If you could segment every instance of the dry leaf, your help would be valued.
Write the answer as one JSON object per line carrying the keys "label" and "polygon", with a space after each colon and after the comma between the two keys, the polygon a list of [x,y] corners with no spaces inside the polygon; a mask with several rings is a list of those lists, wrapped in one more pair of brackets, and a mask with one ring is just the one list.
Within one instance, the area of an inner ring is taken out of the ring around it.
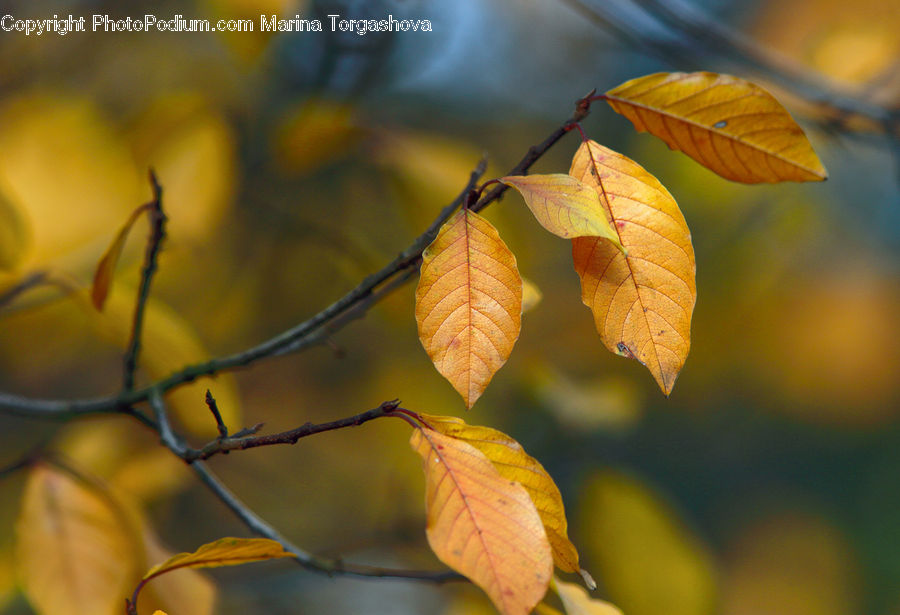
{"label": "dry leaf", "polygon": [[143,576],[143,580],[148,580],[170,571],[183,568],[206,568],[238,565],[251,562],[296,556],[284,550],[281,544],[274,540],[258,538],[251,539],[227,537],[201,546],[195,551],[191,553],[180,553],[153,567]]}
{"label": "dry leaf", "polygon": [[110,288],[117,263],[121,255],[125,242],[132,227],[142,213],[148,209],[147,205],[142,205],[134,210],[98,263],[94,276],[91,292],[92,303],[98,311],[102,311]]}
{"label": "dry leaf", "polygon": [[567,522],[562,497],[554,481],[538,461],[526,453],[519,443],[504,433],[488,427],[468,425],[461,419],[455,417],[420,414],[431,428],[444,435],[467,442],[483,453],[493,464],[503,478],[520,483],[529,494],[542,520],[552,551],[555,565],[566,572],[579,572],[579,554],[567,535]]}
{"label": "dry leaf", "polygon": [[485,591],[503,615],[527,615],[545,594],[552,574],[553,562],[551,551],[541,519],[526,489],[520,484],[502,477],[489,459],[472,445],[426,428],[414,430],[409,444],[423,457],[426,482],[427,538],[432,549],[441,561],[470,579]]}
{"label": "dry leaf", "polygon": [[[141,592],[138,602],[138,613],[146,613],[157,607],[165,607],[166,611],[172,615],[212,615],[214,608],[216,593],[216,587],[210,579],[197,570],[184,568],[158,578]],[[148,562],[167,560],[173,557],[172,553],[160,544],[159,540],[151,529],[145,526],[144,531],[144,543]]]}
{"label": "dry leaf", "polygon": [[595,187],[618,232],[627,255],[608,243],[595,238],[576,238],[573,242],[573,260],[581,281],[583,302],[592,310],[597,330],[607,348],[616,353],[637,360],[648,368],[665,394],[670,393],[689,351],[691,318],[696,296],[694,255],[689,230],[675,201],[658,180],[633,161],[592,141],[581,145],[575,155],[570,172]]}
{"label": "dry leaf", "polygon": [[560,598],[567,615],[622,615],[622,611],[613,605],[605,601],[592,598],[582,586],[576,584],[564,582],[554,577],[552,585]]}
{"label": "dry leaf", "polygon": [[612,227],[600,204],[597,192],[577,178],[564,174],[546,174],[548,175],[508,176],[500,179],[501,182],[515,188],[520,192],[529,208],[543,227],[552,233],[563,238],[570,238],[586,236],[602,237],[621,247],[618,235]]}
{"label": "dry leaf", "polygon": [[415,311],[420,340],[438,370],[462,396],[469,409],[478,399],[496,372],[506,361],[520,333],[522,306],[522,281],[517,269],[515,257],[502,240],[496,230],[486,219],[466,209],[459,212],[445,224],[432,244],[424,251],[416,297]]}
{"label": "dry leaf", "polygon": [[726,179],[746,183],[793,181],[820,181],[827,178],[827,173],[804,133],[785,109],[772,95],[757,85],[732,76],[706,72],[691,73],[658,73],[631,80],[607,92],[605,98],[615,111],[628,118],[639,132],[648,132],[664,140],[671,149],[679,150]]}
{"label": "dry leaf", "polygon": [[122,612],[122,604],[139,572],[143,554],[140,538],[128,514],[117,505],[111,494],[90,489],[58,470],[40,464],[32,470],[29,476],[17,525],[16,556],[24,591],[30,603],[41,613],[56,615],[79,615],[86,612],[95,615],[117,615]]}

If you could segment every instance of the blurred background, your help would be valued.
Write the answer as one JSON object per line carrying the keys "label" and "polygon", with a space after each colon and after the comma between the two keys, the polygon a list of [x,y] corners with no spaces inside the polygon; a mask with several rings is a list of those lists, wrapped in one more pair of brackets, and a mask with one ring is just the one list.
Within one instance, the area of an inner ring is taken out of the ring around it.
{"label": "blurred background", "polygon": [[[582,303],[568,243],[543,232],[515,194],[485,210],[544,299],[526,315],[516,350],[471,412],[434,369],[416,337],[412,285],[407,285],[321,346],[180,389],[170,400],[179,423],[198,445],[216,434],[201,395],[211,387],[232,429],[261,422],[272,431],[348,416],[398,397],[409,410],[455,415],[508,432],[545,465],[564,493],[572,538],[605,597],[631,615],[900,615],[900,162],[896,117],[900,103],[900,10],[884,0],[644,0],[372,0],[368,1],[214,0],[148,2],[3,0],[0,13],[26,18],[90,15],[254,19],[254,33],[144,33],[0,34],[0,390],[45,398],[84,397],[116,393],[145,240],[143,219],[128,242],[106,310],[98,315],[85,299],[95,264],[132,210],[150,198],[147,167],[158,173],[170,222],[148,316],[140,381],[151,382],[188,363],[246,348],[316,313],[403,250],[459,191],[484,152],[491,162],[486,178],[501,176],[570,115],[573,103],[585,93],[656,71],[707,70],[737,74],[768,87],[801,122],[830,174],[827,183],[748,186],[727,182],[632,126],[600,102],[582,125],[589,136],[637,160],[670,190],[686,215],[696,251],[698,295],[690,355],[670,398],[662,396],[646,369],[606,352]],[[421,460],[406,446],[410,431],[397,421],[376,421],[358,428],[214,459],[212,467],[249,505],[305,549],[361,563],[438,569],[425,541]],[[125,418],[48,423],[0,414],[0,467],[46,443],[139,502],[159,542],[178,552],[246,529],[143,429]],[[322,577],[281,562],[215,572],[218,613],[490,613],[489,603],[474,587]],[[0,614],[31,613],[14,584],[13,534],[24,478],[21,472],[0,481]],[[327,14],[354,18],[430,19],[432,33],[331,33]],[[259,14],[322,19],[326,32],[260,33]],[[565,172],[579,140],[571,134],[534,166],[534,172]],[[209,600],[183,612],[210,612]]]}

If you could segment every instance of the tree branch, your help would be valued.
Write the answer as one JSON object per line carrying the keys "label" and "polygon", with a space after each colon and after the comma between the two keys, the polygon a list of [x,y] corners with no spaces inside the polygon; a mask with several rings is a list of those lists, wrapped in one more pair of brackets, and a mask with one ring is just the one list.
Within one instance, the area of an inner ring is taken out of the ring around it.
{"label": "tree branch", "polygon": [[165,237],[165,227],[167,218],[162,208],[162,189],[152,168],[149,172],[149,178],[153,194],[153,200],[148,211],[151,230],[147,245],[141,280],[134,312],[133,324],[130,338],[124,358],[123,390],[127,392],[134,388],[134,379],[141,342],[144,314],[149,295],[152,278],[157,269],[158,256],[162,242]]}
{"label": "tree branch", "polygon": [[[322,338],[323,329],[333,332],[349,321],[348,313],[355,309],[363,311],[372,305],[379,286],[399,275],[405,280],[411,277],[424,249],[431,243],[442,225],[452,216],[475,186],[485,170],[486,164],[483,159],[472,173],[466,186],[450,204],[443,208],[431,225],[402,252],[382,269],[366,278],[356,287],[335,302],[307,320],[249,349],[186,367],[161,380],[141,389],[126,391],[114,396],[70,400],[38,399],[0,392],[0,411],[30,417],[64,419],[84,414],[117,413],[137,403],[149,400],[153,391],[163,393],[202,377],[252,364],[261,359],[276,356],[307,347]],[[590,112],[590,103],[586,97],[576,102],[575,114],[540,143],[532,147],[508,175],[523,174],[567,133],[572,124],[584,118]],[[503,184],[493,189],[473,206],[471,210],[479,212],[502,197],[507,187]]]}

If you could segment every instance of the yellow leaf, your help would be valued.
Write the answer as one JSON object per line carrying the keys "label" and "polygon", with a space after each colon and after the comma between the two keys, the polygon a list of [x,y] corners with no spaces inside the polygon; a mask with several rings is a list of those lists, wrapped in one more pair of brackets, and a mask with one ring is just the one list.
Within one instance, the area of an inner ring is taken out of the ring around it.
{"label": "yellow leaf", "polygon": [[164,611],[160,610],[155,610],[157,611],[154,611],[153,615],[167,615]]}
{"label": "yellow leaf", "polygon": [[143,555],[140,539],[130,517],[116,502],[110,493],[89,489],[66,474],[46,466],[37,466],[30,472],[17,525],[16,556],[25,595],[38,612],[55,615],[79,615],[85,613],[96,615],[118,615],[136,577]]}
{"label": "yellow leaf", "polygon": [[515,188],[520,192],[529,208],[543,227],[552,233],[564,238],[585,237],[602,237],[621,247],[618,235],[612,227],[600,203],[598,194],[591,186],[584,183],[578,178],[564,174],[546,174],[548,175],[508,176],[500,179],[501,182]]}
{"label": "yellow leaf", "polygon": [[180,553],[153,567],[143,576],[143,580],[148,580],[170,571],[183,568],[206,568],[238,565],[252,562],[296,556],[284,550],[281,544],[274,540],[258,538],[247,539],[243,538],[226,537],[201,546],[195,551],[191,553]]}
{"label": "yellow leaf", "polygon": [[23,260],[31,242],[31,234],[24,218],[16,207],[11,203],[0,192],[0,271],[14,271]]}
{"label": "yellow leaf", "polygon": [[591,598],[585,589],[579,585],[562,581],[554,578],[552,586],[559,596],[567,615],[622,615],[622,611],[606,601]]}
{"label": "yellow leaf", "polygon": [[503,615],[527,615],[546,593],[553,567],[551,551],[540,517],[527,491],[522,485],[502,477],[484,454],[469,444],[426,428],[414,430],[410,443],[413,449],[423,457],[426,483],[427,538],[432,549],[441,561],[467,577],[485,591]]}
{"label": "yellow leaf", "polygon": [[618,472],[606,471],[591,479],[581,499],[581,515],[588,554],[592,562],[599,566],[600,574],[612,600],[628,615],[712,615],[716,610],[716,567],[708,549],[679,519],[672,508],[636,479]]}
{"label": "yellow leaf", "polygon": [[112,280],[116,265],[120,257],[129,233],[134,224],[148,206],[142,205],[134,210],[115,238],[99,261],[94,275],[91,293],[92,302],[97,311],[102,311]]}
{"label": "yellow leaf", "polygon": [[607,92],[605,98],[614,110],[629,119],[639,132],[648,132],[664,140],[671,149],[679,150],[726,179],[746,183],[793,181],[820,181],[827,178],[827,173],[802,130],[779,102],[769,93],[757,85],[736,77],[707,72],[691,73],[658,73],[631,80]]}
{"label": "yellow leaf", "polygon": [[349,154],[362,131],[355,121],[355,109],[350,105],[334,100],[310,98],[295,109],[282,120],[276,130],[273,140],[277,162],[284,171],[296,175],[309,175]]}
{"label": "yellow leaf", "polygon": [[430,427],[442,434],[466,442],[476,448],[488,458],[503,478],[520,483],[526,490],[534,503],[545,529],[556,566],[567,572],[579,572],[579,558],[577,550],[567,537],[567,522],[562,497],[554,481],[538,461],[526,453],[519,443],[504,433],[488,427],[468,425],[461,419],[454,417],[419,414]]}
{"label": "yellow leaf", "polygon": [[[190,323],[165,303],[151,297],[145,307],[145,324],[139,364],[151,379],[160,379],[185,366],[207,360],[211,357]],[[204,377],[168,393],[165,398],[171,405],[174,414],[191,433],[203,436],[213,436],[217,434],[215,422],[204,401],[206,388],[211,389],[226,425],[232,432],[242,428],[240,398],[233,375],[225,373],[212,378]],[[93,321],[100,334],[124,348],[131,331],[136,290],[124,284],[117,284],[109,295],[105,312]]]}
{"label": "yellow leaf", "polygon": [[445,224],[432,244],[424,251],[416,297],[415,311],[420,340],[438,370],[462,396],[469,409],[478,399],[496,372],[506,361],[520,333],[522,306],[522,281],[517,269],[515,257],[489,222],[474,212],[463,209]]}
{"label": "yellow leaf", "polygon": [[620,355],[635,359],[647,367],[665,394],[670,393],[689,351],[691,318],[696,296],[694,255],[689,230],[676,202],[658,180],[629,158],[591,141],[582,145],[575,154],[570,172],[595,187],[618,232],[627,254],[596,238],[577,238],[573,240],[573,256],[575,268],[581,279],[583,302],[592,310],[597,330],[608,349]]}
{"label": "yellow leaf", "polygon": [[[138,612],[145,613],[155,608],[163,607],[172,615],[209,615],[213,612],[216,593],[216,588],[210,579],[198,571],[185,567],[156,579],[140,593],[138,601]],[[144,539],[148,562],[172,559],[174,555],[162,546],[152,530],[145,526]]]}

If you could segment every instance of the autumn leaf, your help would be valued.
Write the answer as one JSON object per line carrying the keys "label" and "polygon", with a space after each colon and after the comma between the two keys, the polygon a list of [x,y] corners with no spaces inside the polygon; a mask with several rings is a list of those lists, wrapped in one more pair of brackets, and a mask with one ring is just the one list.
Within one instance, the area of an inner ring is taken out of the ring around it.
{"label": "autumn leaf", "polygon": [[[139,613],[147,613],[161,608],[172,615],[211,615],[214,610],[216,595],[216,588],[210,578],[199,571],[185,567],[155,579],[153,583],[141,592],[137,603]],[[147,556],[144,562],[168,561],[174,554],[162,545],[152,529],[145,524],[143,535],[144,544]]]}
{"label": "autumn leaf", "polygon": [[21,212],[0,193],[0,271],[14,271],[24,259],[31,242],[31,230]]}
{"label": "autumn leaf", "polygon": [[567,572],[579,572],[579,558],[577,550],[567,537],[567,522],[562,497],[554,481],[538,461],[526,453],[519,443],[504,433],[488,427],[467,425],[461,418],[420,414],[423,420],[434,430],[444,435],[466,442],[476,448],[488,458],[503,478],[520,483],[526,490],[534,503],[545,529],[552,551],[556,566]]}
{"label": "autumn leaf", "polygon": [[550,232],[563,238],[570,238],[586,236],[602,237],[621,247],[618,236],[604,213],[596,191],[577,178],[564,174],[548,174],[546,175],[516,176],[503,177],[499,181],[512,187],[519,191],[527,205],[541,225]]}
{"label": "autumn leaf", "polygon": [[157,611],[154,611],[153,615],[168,615],[163,611],[159,610],[155,610]]}
{"label": "autumn leaf", "polygon": [[432,549],[441,561],[467,577],[484,590],[503,615],[527,615],[546,593],[553,567],[551,549],[540,517],[527,491],[521,484],[504,478],[484,454],[468,443],[426,428],[414,430],[409,444],[423,457],[426,483],[427,538]]}
{"label": "autumn leaf", "polygon": [[251,539],[227,537],[203,545],[193,552],[189,553],[180,553],[153,567],[143,576],[142,580],[146,581],[170,571],[183,568],[206,568],[238,565],[257,561],[296,556],[284,550],[281,544],[274,540],[258,538]]}
{"label": "autumn leaf", "polygon": [[620,355],[635,359],[647,367],[665,394],[670,393],[689,351],[691,317],[696,298],[694,255],[689,230],[676,202],[658,180],[632,160],[593,141],[583,143],[575,154],[570,173],[595,187],[620,236],[628,254],[597,238],[577,238],[573,240],[573,256],[575,268],[581,279],[583,302],[592,310],[597,330],[608,349]]}
{"label": "autumn leaf", "polygon": [[648,132],[664,140],[671,149],[679,150],[726,179],[746,183],[793,181],[821,181],[827,178],[827,173],[804,133],[787,111],[772,95],[757,85],[736,77],[707,72],[691,73],[657,73],[628,81],[606,93],[605,98],[615,111],[628,118],[639,132]]}
{"label": "autumn leaf", "polygon": [[55,615],[79,615],[86,612],[95,615],[112,615],[122,612],[122,600],[129,590],[143,557],[140,539],[126,512],[118,507],[110,494],[90,489],[67,474],[50,467],[38,464],[29,475],[17,524],[16,556],[24,591],[29,601],[38,612]]}
{"label": "autumn leaf", "polygon": [[558,595],[563,605],[566,615],[622,615],[622,611],[606,601],[592,598],[583,587],[554,578],[551,585]]}
{"label": "autumn leaf", "polygon": [[134,224],[143,212],[149,209],[149,205],[145,204],[135,209],[99,261],[94,275],[91,293],[92,302],[97,311],[102,311],[111,285],[114,272],[129,233]]}
{"label": "autumn leaf", "polygon": [[465,209],[459,212],[442,227],[433,243],[424,251],[416,297],[415,312],[420,340],[438,370],[462,396],[469,409],[479,398],[495,373],[507,360],[520,333],[522,306],[522,281],[517,269],[515,257],[489,222],[474,212]]}

